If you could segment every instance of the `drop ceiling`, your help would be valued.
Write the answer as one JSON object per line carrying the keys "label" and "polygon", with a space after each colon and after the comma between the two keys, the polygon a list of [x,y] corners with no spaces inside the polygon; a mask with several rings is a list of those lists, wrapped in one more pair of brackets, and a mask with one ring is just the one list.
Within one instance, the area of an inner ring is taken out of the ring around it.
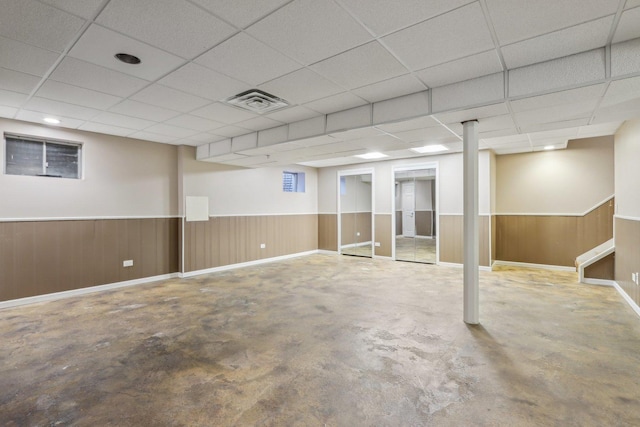
{"label": "drop ceiling", "polygon": [[[295,163],[318,167],[360,162],[353,155],[381,151],[393,159],[420,155],[409,149],[431,144],[443,144],[452,152],[462,150],[462,120],[479,119],[481,147],[502,154],[541,150],[546,147],[564,148],[571,139],[613,134],[624,120],[640,117],[640,2],[636,0],[402,0],[394,1],[346,0],[69,0],[0,0],[0,117],[39,123],[46,117],[56,117],[63,127],[178,145],[229,147],[206,156],[205,160],[255,168]],[[289,102],[290,107],[261,115],[224,104],[226,98],[257,87]],[[412,94],[426,94],[428,110],[416,109],[415,117],[394,114],[395,109],[406,108]],[[124,52],[138,56],[142,64],[130,65],[118,61],[113,55]],[[311,134],[299,130],[322,119],[324,128]],[[355,113],[343,116],[334,113],[346,110]]]}

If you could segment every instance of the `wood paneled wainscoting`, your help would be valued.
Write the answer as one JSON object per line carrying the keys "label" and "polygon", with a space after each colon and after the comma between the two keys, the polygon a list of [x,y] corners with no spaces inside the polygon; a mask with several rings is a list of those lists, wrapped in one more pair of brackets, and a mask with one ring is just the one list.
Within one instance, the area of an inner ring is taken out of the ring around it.
{"label": "wood paneled wainscoting", "polygon": [[631,281],[631,274],[636,273],[640,271],[640,219],[634,219],[615,217],[615,243],[616,247],[615,266],[615,280],[625,293],[638,305],[640,305],[640,287]]}
{"label": "wood paneled wainscoting", "polygon": [[[463,264],[463,246],[464,242],[463,225],[463,215],[440,215],[439,220],[440,232],[438,237],[440,246],[439,261],[442,262],[459,264]],[[490,229],[491,217],[488,215],[480,215],[479,218],[479,262],[480,266],[484,266],[489,267],[491,258]]]}
{"label": "wood paneled wainscoting", "polygon": [[[130,219],[92,219],[0,222],[0,301],[40,295],[175,273],[179,272],[179,218],[134,218]],[[133,260],[133,266],[123,267],[124,260]]]}
{"label": "wood paneled wainscoting", "polygon": [[[208,221],[184,222],[184,273],[287,255],[318,250],[318,214],[292,215],[266,215],[210,217]],[[266,245],[264,249],[260,248],[262,244]]]}

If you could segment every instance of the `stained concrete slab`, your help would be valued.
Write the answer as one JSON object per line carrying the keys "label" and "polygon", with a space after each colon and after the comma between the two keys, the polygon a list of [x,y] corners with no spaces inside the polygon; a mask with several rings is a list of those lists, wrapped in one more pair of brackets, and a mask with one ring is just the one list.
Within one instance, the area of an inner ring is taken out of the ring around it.
{"label": "stained concrete slab", "polygon": [[481,274],[481,326],[466,326],[462,320],[462,270],[453,268],[331,255],[313,256],[181,280],[177,279],[0,311],[0,424],[4,426],[47,425],[99,426],[373,426],[471,426],[640,426],[640,319],[612,288],[579,285],[573,273],[507,268]]}

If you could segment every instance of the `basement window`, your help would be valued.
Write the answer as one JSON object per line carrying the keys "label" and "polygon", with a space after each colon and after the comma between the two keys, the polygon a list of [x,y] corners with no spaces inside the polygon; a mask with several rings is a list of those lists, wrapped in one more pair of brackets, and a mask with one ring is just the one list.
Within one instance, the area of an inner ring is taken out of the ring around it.
{"label": "basement window", "polygon": [[283,192],[298,192],[305,193],[305,173],[301,172],[295,172],[283,171]]}
{"label": "basement window", "polygon": [[81,179],[81,161],[82,145],[77,143],[10,135],[5,135],[5,173],[11,175],[21,175]]}

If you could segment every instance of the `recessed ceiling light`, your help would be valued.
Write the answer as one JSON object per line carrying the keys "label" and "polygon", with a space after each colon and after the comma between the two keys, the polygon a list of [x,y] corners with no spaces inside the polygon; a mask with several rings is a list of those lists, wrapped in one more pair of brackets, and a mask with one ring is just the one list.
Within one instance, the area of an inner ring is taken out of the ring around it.
{"label": "recessed ceiling light", "polygon": [[429,145],[421,147],[411,148],[410,150],[421,154],[430,153],[436,153],[446,151],[448,151],[448,148],[440,144],[436,144],[438,145]]}
{"label": "recessed ceiling light", "polygon": [[359,155],[355,155],[355,157],[370,160],[374,159],[378,159],[388,157],[388,155],[378,152],[372,152],[368,153]]}
{"label": "recessed ceiling light", "polygon": [[60,124],[60,120],[55,118],[50,117],[46,117],[42,120],[45,122],[51,124]]}
{"label": "recessed ceiling light", "polygon": [[555,149],[555,146],[551,145],[546,145],[548,146],[544,146],[544,150],[551,150]]}
{"label": "recessed ceiling light", "polygon": [[119,60],[127,64],[135,65],[140,63],[141,61],[139,57],[130,54],[124,53],[118,53],[114,56]]}

